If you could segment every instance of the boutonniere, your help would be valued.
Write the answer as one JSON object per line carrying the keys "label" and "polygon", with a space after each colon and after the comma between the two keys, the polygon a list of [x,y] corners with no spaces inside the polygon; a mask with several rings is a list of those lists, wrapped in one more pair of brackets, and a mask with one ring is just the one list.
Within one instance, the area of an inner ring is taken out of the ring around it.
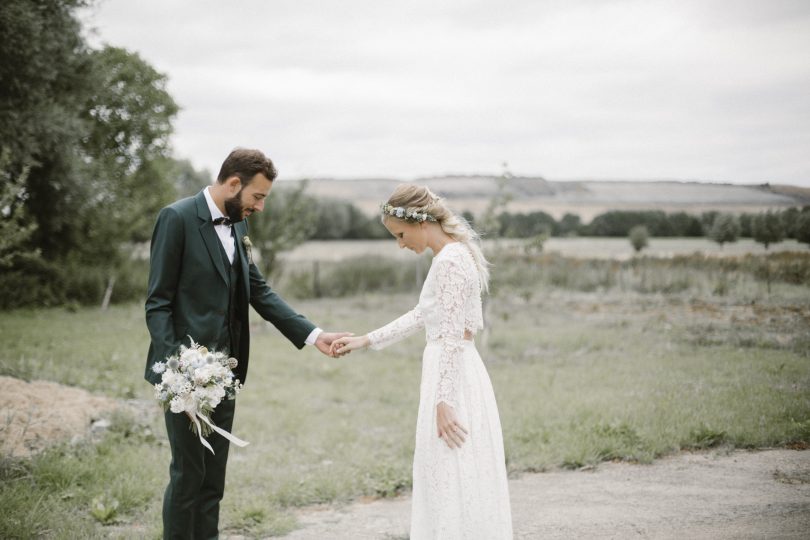
{"label": "boutonniere", "polygon": [[253,260],[251,248],[253,246],[249,236],[245,235],[242,239],[243,244],[245,248],[248,259],[250,264],[253,264]]}

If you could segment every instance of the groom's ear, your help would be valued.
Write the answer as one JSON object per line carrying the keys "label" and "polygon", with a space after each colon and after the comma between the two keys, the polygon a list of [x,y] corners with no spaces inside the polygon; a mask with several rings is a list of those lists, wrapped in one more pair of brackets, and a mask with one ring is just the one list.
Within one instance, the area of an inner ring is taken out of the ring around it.
{"label": "groom's ear", "polygon": [[224,184],[228,190],[232,194],[230,195],[235,195],[241,188],[241,181],[239,177],[235,175],[229,177],[225,180]]}

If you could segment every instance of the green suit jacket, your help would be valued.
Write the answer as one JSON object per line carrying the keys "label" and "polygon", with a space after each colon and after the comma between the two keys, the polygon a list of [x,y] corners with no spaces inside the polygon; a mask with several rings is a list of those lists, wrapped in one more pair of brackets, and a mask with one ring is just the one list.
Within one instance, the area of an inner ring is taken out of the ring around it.
{"label": "green suit jacket", "polygon": [[[218,339],[228,314],[229,290],[225,262],[221,253],[221,244],[214,227],[204,193],[202,191],[195,196],[180,200],[162,209],[158,216],[151,241],[150,268],[146,305],[146,322],[151,338],[146,364],[145,379],[152,383],[159,383],[161,376],[152,371],[152,365],[176,353],[181,343],[188,345],[188,335],[200,344],[221,349]],[[247,221],[234,224],[236,257],[240,257],[243,287],[237,292],[239,297],[236,323],[241,327],[238,350],[230,353],[240,361],[235,373],[242,382],[246,379],[249,356],[249,334],[248,303],[300,349],[315,326],[303,316],[294,311],[284,300],[271,289],[257,267],[249,261],[243,239],[248,235]]]}

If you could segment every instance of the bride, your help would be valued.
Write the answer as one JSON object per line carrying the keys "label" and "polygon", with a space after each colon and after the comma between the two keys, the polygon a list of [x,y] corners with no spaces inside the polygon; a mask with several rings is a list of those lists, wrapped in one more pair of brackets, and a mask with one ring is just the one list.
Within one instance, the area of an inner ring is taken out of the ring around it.
{"label": "bride", "polygon": [[333,354],[340,355],[365,347],[380,350],[424,328],[427,341],[422,360],[422,375],[413,467],[413,486],[410,540],[495,540],[512,538],[511,514],[500,420],[490,379],[473,341],[474,334],[483,327],[481,295],[488,287],[488,264],[477,242],[477,234],[426,187],[404,184],[396,189],[382,209],[383,223],[401,246],[420,254],[428,247],[435,255],[415,308],[392,322],[363,336],[336,339],[332,345]]}

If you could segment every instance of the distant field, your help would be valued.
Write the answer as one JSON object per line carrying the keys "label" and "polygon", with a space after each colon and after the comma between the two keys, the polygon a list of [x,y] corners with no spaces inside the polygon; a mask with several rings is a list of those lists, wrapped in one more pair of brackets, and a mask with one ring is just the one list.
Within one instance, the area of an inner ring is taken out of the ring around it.
{"label": "distant field", "polygon": [[[302,262],[318,260],[336,261],[368,254],[390,257],[410,258],[413,254],[409,251],[399,249],[393,238],[389,240],[323,241],[310,241],[283,255],[283,259],[293,262]],[[748,254],[766,254],[764,247],[750,239],[744,239],[732,244],[726,244],[722,249],[718,244],[703,238],[651,238],[649,247],[642,252],[650,256],[667,257],[692,254],[696,252],[720,256],[738,256]],[[633,256],[633,250],[628,240],[624,238],[610,238],[578,237],[576,238],[550,238],[545,245],[545,252],[555,252],[567,257],[611,259],[626,259]],[[808,246],[790,239],[770,247],[769,252],[782,251],[808,251]],[[502,246],[518,246],[523,242],[519,240],[502,241]],[[493,242],[485,242],[485,246],[489,248],[495,247]]]}

